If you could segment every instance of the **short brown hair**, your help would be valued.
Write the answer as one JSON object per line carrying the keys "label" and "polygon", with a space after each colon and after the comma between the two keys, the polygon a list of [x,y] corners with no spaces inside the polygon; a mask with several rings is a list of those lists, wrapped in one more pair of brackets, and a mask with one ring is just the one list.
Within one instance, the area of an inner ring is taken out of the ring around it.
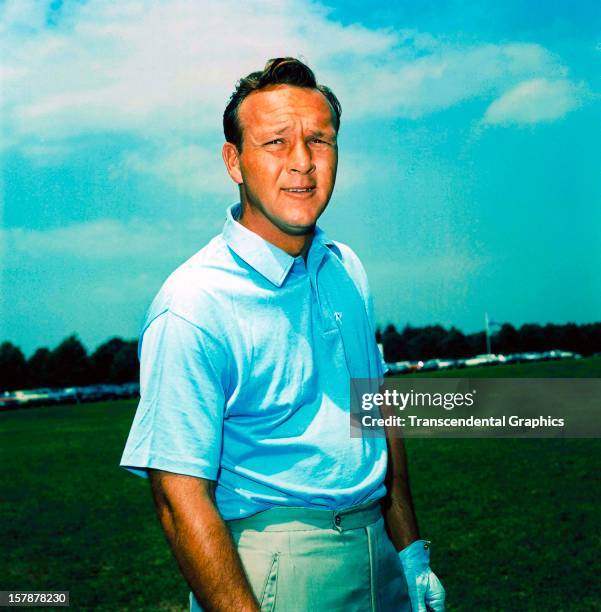
{"label": "short brown hair", "polygon": [[269,59],[263,70],[254,72],[239,80],[230,98],[223,115],[223,127],[226,141],[235,144],[238,150],[242,150],[242,130],[239,120],[238,110],[243,100],[252,93],[272,85],[287,85],[315,89],[321,92],[326,98],[332,109],[334,127],[337,133],[340,125],[341,106],[335,94],[327,87],[317,83],[314,73],[310,68],[298,59],[290,57]]}

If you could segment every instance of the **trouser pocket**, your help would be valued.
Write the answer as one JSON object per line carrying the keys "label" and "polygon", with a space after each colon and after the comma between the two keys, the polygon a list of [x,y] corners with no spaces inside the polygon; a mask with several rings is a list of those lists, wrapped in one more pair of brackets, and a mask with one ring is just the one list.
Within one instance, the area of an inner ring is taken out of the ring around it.
{"label": "trouser pocket", "polygon": [[263,547],[247,532],[242,534],[232,534],[243,566],[252,590],[260,605],[262,612],[272,612],[275,608],[279,561],[280,555],[279,551],[268,550]]}
{"label": "trouser pocket", "polygon": [[[237,546],[237,550],[253,593],[260,605],[261,612],[273,612],[275,608],[280,553],[259,549],[246,536],[239,545],[240,534],[232,534]],[[190,612],[205,612],[199,604],[191,591],[190,596]]]}
{"label": "trouser pocket", "polygon": [[272,562],[259,600],[261,608],[261,612],[271,612],[275,607],[277,581],[279,558],[279,553],[274,553],[272,556]]}

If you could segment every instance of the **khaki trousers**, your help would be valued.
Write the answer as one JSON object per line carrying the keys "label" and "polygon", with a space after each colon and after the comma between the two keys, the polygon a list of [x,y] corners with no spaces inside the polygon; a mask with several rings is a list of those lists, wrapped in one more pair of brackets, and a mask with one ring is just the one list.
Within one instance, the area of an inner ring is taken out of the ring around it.
{"label": "khaki trousers", "polygon": [[[394,612],[410,612],[411,608],[405,578],[398,555],[385,530],[379,501],[343,510],[335,511],[306,508],[275,507],[244,519],[227,522],[253,591],[261,605],[261,611],[288,612]],[[194,596],[190,593],[190,612],[203,612]]]}

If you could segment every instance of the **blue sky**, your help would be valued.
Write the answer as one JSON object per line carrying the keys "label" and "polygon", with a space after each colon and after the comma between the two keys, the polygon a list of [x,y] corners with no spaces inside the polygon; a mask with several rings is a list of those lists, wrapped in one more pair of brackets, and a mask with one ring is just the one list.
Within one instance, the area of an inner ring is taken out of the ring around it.
{"label": "blue sky", "polygon": [[456,325],[467,332],[483,329],[483,313],[514,324],[601,321],[601,10],[598,2],[371,2],[313,2],[286,0],[280,2],[74,1],[17,0],[0,2],[2,149],[0,338],[16,342],[28,354],[41,345],[53,346],[70,333],[78,333],[90,350],[113,335],[136,337],[146,308],[167,274],[221,230],[226,206],[238,196],[221,163],[221,113],[236,80],[276,55],[303,57],[338,95],[343,107],[337,188],[321,223],[331,237],[349,243],[361,257],[370,277],[379,323]]}

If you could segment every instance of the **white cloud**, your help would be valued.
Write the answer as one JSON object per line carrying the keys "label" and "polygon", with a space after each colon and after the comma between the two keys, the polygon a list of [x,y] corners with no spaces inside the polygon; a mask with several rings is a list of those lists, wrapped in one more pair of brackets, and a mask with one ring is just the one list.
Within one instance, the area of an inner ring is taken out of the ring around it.
{"label": "white cloud", "polygon": [[[0,9],[2,49],[1,79],[4,93],[0,102],[6,147],[17,147],[27,155],[41,157],[64,150],[85,136],[103,134],[129,134],[138,139],[135,150],[123,152],[122,167],[163,178],[183,191],[214,190],[219,155],[206,158],[206,144],[220,141],[222,111],[238,77],[262,66],[267,58],[285,54],[303,57],[315,70],[320,79],[333,87],[343,103],[343,122],[370,117],[395,117],[416,118],[451,107],[467,99],[480,98],[486,103],[520,83],[538,79],[565,84],[572,104],[578,92],[567,79],[567,70],[556,57],[538,44],[518,43],[463,45],[422,32],[385,28],[371,29],[359,24],[344,25],[331,19],[327,9],[309,0],[193,2],[189,0],[164,0],[160,2],[90,0],[86,2],[65,1],[59,12],[53,12],[48,1],[7,0]],[[211,168],[211,176],[198,172],[197,163]],[[488,115],[494,118],[497,106]]]}
{"label": "white cloud", "polygon": [[498,125],[515,124],[531,124],[559,119],[579,105],[579,95],[578,88],[572,83],[566,80],[551,80],[543,78],[538,78],[522,82],[505,93],[488,107],[483,119],[484,124]]}
{"label": "white cloud", "polygon": [[370,116],[398,116],[408,118],[416,118],[445,109],[468,99],[494,96],[513,84],[527,78],[538,75],[557,77],[564,75],[566,70],[550,52],[536,44],[489,44],[473,46],[456,46],[431,42],[427,48],[414,49],[413,39],[406,32],[402,49],[391,49],[384,64],[374,71],[370,58],[358,59],[354,65],[341,76],[332,72],[328,79],[336,82],[343,98],[353,101],[349,105],[350,115],[354,117]]}
{"label": "white cloud", "polygon": [[404,284],[401,289],[413,283],[432,283],[465,281],[481,270],[490,262],[490,258],[485,255],[471,253],[465,254],[458,249],[450,253],[427,255],[421,255],[417,257],[409,257],[403,261],[388,262],[382,261],[373,262],[371,268],[375,279],[384,286],[397,278],[404,278]]}
{"label": "white cloud", "polygon": [[138,152],[127,154],[117,171],[127,172],[133,170],[139,173],[157,176],[171,184],[180,192],[191,195],[196,195],[200,193],[237,195],[238,191],[234,183],[230,180],[220,154],[221,147],[216,143],[212,148],[192,145],[179,146],[167,151],[162,151],[158,154],[142,154]]}
{"label": "white cloud", "polygon": [[0,244],[5,244],[7,257],[3,265],[8,269],[21,268],[25,265],[39,266],[39,261],[51,258],[55,261],[62,256],[77,261],[150,261],[157,263],[164,259],[175,260],[190,256],[211,237],[220,233],[222,222],[209,224],[203,217],[195,217],[188,220],[184,226],[166,221],[150,222],[140,219],[132,219],[125,222],[108,219],[79,223],[47,230],[36,230],[17,228],[0,231]]}
{"label": "white cloud", "polygon": [[47,13],[51,2],[50,0],[9,0],[0,8],[3,24],[13,29],[18,29],[23,28],[29,31],[33,31],[41,29],[45,26]]}
{"label": "white cloud", "polygon": [[[384,52],[398,39],[395,34],[375,31],[356,25],[344,27],[327,20],[323,10],[299,0],[286,0],[282,2],[237,2],[233,0],[212,3],[175,0],[157,3],[122,2],[118,6],[99,0],[93,0],[85,4],[68,4],[59,27],[32,33],[4,25],[6,58],[3,70],[8,73],[6,98],[12,130],[24,139],[41,136],[62,139],[92,132],[112,131],[127,132],[154,138],[185,134],[220,133],[221,113],[236,80],[243,74],[263,65],[267,58],[285,53],[305,55],[310,62],[319,64],[324,56],[354,56],[359,48],[362,55]],[[4,11],[10,14],[10,1]]]}

